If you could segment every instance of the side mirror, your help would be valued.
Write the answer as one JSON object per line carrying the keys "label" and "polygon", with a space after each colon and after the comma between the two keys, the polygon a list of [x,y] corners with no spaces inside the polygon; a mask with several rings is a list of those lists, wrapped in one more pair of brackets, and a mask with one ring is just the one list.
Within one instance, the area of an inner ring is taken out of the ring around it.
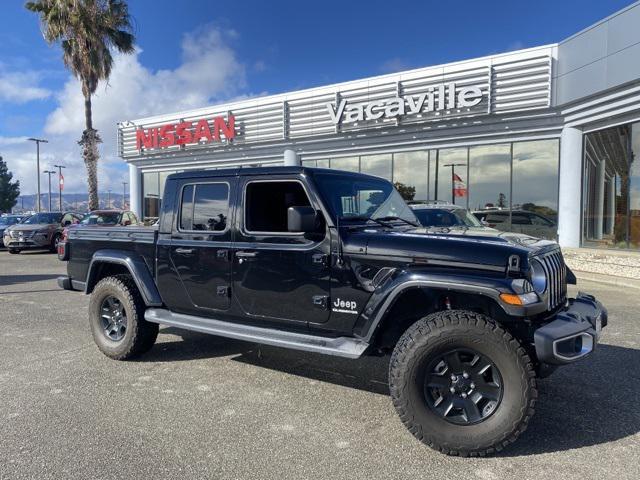
{"label": "side mirror", "polygon": [[315,232],[317,228],[317,219],[318,215],[315,209],[309,206],[293,206],[288,208],[287,226],[289,232],[302,232],[306,233]]}
{"label": "side mirror", "polygon": [[71,221],[69,220],[65,220],[67,221],[63,222],[63,227],[67,227],[67,226],[71,225]]}

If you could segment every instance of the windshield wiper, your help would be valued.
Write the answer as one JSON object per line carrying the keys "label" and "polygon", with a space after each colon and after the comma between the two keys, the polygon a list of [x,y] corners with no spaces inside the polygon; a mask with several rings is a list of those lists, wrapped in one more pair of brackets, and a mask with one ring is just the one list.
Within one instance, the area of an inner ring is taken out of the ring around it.
{"label": "windshield wiper", "polygon": [[395,216],[387,216],[376,219],[372,219],[372,220],[391,221],[395,220],[399,220],[403,222],[412,226],[416,227],[420,226],[417,223],[410,221],[401,217]]}
{"label": "windshield wiper", "polygon": [[394,226],[387,223],[383,220],[369,217],[367,216],[362,215],[358,216],[343,216],[339,217],[339,221],[361,221],[366,222],[371,221],[377,223],[382,226],[386,228],[391,228]]}

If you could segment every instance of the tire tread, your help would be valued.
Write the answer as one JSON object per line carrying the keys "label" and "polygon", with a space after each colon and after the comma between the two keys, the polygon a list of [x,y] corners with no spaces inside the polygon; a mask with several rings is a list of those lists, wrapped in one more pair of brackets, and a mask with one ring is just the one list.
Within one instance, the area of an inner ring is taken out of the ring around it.
{"label": "tire tread", "polygon": [[[430,447],[445,454],[456,456],[485,456],[502,450],[516,440],[526,429],[530,420],[534,414],[537,397],[536,377],[533,363],[525,350],[517,339],[490,318],[483,314],[462,310],[448,310],[433,313],[419,320],[406,330],[396,345],[391,360],[389,370],[389,384],[393,404],[403,423],[414,436]],[[431,342],[447,334],[444,329],[448,324],[469,331],[469,335],[477,334],[477,329],[484,329],[488,334],[498,337],[508,349],[515,353],[522,367],[522,383],[528,385],[529,393],[529,401],[523,403],[517,418],[502,436],[496,439],[491,446],[476,445],[472,446],[453,445],[440,443],[436,436],[423,431],[422,427],[416,420],[409,405],[407,390],[409,382],[405,373],[408,359],[418,343]]]}

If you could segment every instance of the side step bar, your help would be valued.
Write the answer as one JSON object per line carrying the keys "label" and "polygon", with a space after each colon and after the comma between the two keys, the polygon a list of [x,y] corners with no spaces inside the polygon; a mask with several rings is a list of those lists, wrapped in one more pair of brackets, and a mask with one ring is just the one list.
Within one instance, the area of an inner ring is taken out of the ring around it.
{"label": "side step bar", "polygon": [[346,337],[330,338],[245,325],[227,322],[201,317],[175,313],[165,309],[155,308],[146,309],[145,317],[147,321],[218,336],[262,344],[331,355],[355,359],[360,357],[369,345],[365,342],[352,338]]}

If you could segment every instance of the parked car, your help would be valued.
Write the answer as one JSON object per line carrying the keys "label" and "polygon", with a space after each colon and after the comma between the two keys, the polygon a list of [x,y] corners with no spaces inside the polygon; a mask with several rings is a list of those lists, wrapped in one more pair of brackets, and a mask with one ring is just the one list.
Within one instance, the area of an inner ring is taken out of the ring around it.
{"label": "parked car", "polygon": [[126,210],[115,210],[95,210],[85,215],[79,223],[70,225],[64,228],[60,242],[65,242],[68,236],[69,229],[76,228],[81,228],[85,226],[111,227],[134,226],[141,225],[137,217],[133,212]]}
{"label": "parked car", "polygon": [[57,246],[62,236],[63,228],[69,225],[80,222],[83,216],[74,212],[41,212],[33,215],[24,220],[20,223],[13,225],[5,229],[3,237],[4,246],[8,249],[10,254],[16,254],[27,249],[47,249],[53,252],[57,251]]}
{"label": "parked car", "polygon": [[139,224],[139,220],[133,212],[126,210],[97,210],[89,213],[79,222],[79,226],[90,225],[109,227],[122,226],[134,226]]}
{"label": "parked car", "polygon": [[0,237],[4,237],[4,233],[7,228],[11,226],[19,223],[24,220],[25,217],[21,215],[2,215],[0,218]]}
{"label": "parked car", "polygon": [[473,215],[465,208],[457,205],[443,202],[422,202],[418,203],[410,203],[410,207],[422,226],[427,227],[433,227],[454,228],[458,227],[480,229],[487,228]]}
{"label": "parked car", "polygon": [[263,344],[355,359],[365,355],[390,353],[389,390],[402,421],[417,438],[437,450],[453,455],[483,455],[502,450],[526,430],[538,396],[536,376],[544,376],[558,366],[577,362],[593,351],[607,322],[607,310],[592,296],[583,293],[569,299],[566,284],[576,282],[557,243],[521,235],[494,234],[489,240],[483,232],[434,232],[418,226],[416,217],[389,181],[360,173],[294,167],[266,167],[178,173],[167,178],[158,228],[70,228],[68,242],[59,252],[59,258],[68,261],[67,274],[57,280],[62,288],[90,293],[88,320],[96,346],[107,356],[120,361],[143,354],[155,345],[159,324]]}
{"label": "parked car", "polygon": [[[506,210],[492,209],[488,210],[473,211],[473,215],[481,221],[486,226],[500,230],[526,234],[534,237],[552,240],[557,239],[557,225],[555,221],[537,213],[525,210]],[[509,224],[509,219],[511,211],[511,224]]]}

